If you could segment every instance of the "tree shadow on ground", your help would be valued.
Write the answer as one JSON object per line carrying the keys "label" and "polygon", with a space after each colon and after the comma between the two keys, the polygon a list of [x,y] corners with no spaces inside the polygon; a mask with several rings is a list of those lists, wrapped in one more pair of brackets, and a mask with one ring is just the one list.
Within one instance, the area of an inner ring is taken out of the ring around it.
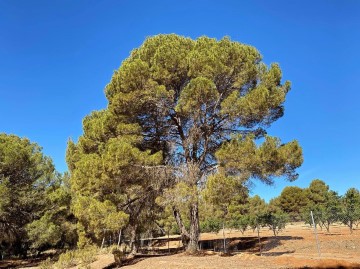
{"label": "tree shadow on ground", "polygon": [[121,264],[121,266],[120,266],[115,263],[114,263],[103,269],[109,269],[121,267],[121,268],[124,267],[134,265],[141,261],[142,261],[148,258],[155,257],[170,256],[176,254],[174,253],[170,254],[137,254],[132,258],[124,260]]}
{"label": "tree shadow on ground", "polygon": [[286,254],[290,254],[295,253],[295,250],[290,251],[290,250],[288,251],[272,252],[264,252],[260,255],[262,256],[271,257],[276,256],[280,256]]}
{"label": "tree shadow on ground", "polygon": [[[281,245],[282,245],[281,241],[288,240],[300,240],[304,239],[303,237],[293,236],[274,236],[272,237],[261,237],[259,242],[259,237],[250,237],[233,239],[228,243],[228,247],[229,251],[236,252],[244,252],[249,253],[256,254],[260,253],[260,246],[261,248],[261,252],[264,253],[272,250]],[[278,255],[282,255],[288,253],[294,253],[291,251],[287,251],[285,252],[278,252],[277,251]]]}
{"label": "tree shadow on ground", "polygon": [[[226,239],[227,252],[224,256],[231,256],[237,253],[246,253],[260,255],[260,245],[261,247],[261,256],[280,256],[286,254],[290,254],[295,252],[295,250],[273,252],[269,252],[282,244],[281,241],[288,240],[300,240],[304,239],[303,237],[293,236],[276,236],[271,237],[261,237],[259,242],[259,237],[235,237]],[[181,248],[176,249],[170,249],[171,252],[169,254],[167,249],[162,249],[142,250],[143,253],[140,253],[131,259],[127,260],[122,263],[121,267],[131,266],[147,258],[165,256],[169,256],[185,251]],[[223,239],[212,239],[210,240],[200,240],[201,246],[201,252],[200,250],[197,256],[213,255],[223,252]],[[115,264],[107,268],[116,268],[116,264]]]}

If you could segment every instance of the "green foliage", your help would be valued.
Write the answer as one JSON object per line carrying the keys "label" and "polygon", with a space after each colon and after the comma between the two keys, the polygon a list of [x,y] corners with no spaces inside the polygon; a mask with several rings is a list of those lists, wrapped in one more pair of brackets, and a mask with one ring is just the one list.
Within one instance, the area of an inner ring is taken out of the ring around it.
{"label": "green foliage", "polygon": [[248,195],[248,191],[241,181],[236,178],[227,176],[220,173],[218,173],[213,175],[208,178],[206,186],[203,192],[204,199],[210,204],[214,206],[219,208],[222,212],[222,218],[226,218],[231,204],[243,203],[246,199]]}
{"label": "green foliage", "polygon": [[230,223],[230,227],[233,228],[240,230],[243,235],[245,231],[246,231],[251,223],[250,222],[250,216],[248,215],[243,215],[239,214],[234,218],[231,219]]}
{"label": "green foliage", "polygon": [[288,214],[285,213],[280,210],[271,211],[270,209],[270,211],[266,213],[264,217],[265,219],[264,221],[266,226],[268,226],[273,232],[275,237],[276,236],[277,236],[279,232],[283,230],[285,228],[286,224],[289,220],[289,218]]}
{"label": "green foliage", "polygon": [[346,224],[350,229],[351,234],[353,231],[353,225],[354,225],[356,221],[360,220],[360,193],[358,189],[354,188],[349,188],[343,197],[342,202],[342,207],[341,218],[344,224]]}
{"label": "green foliage", "polygon": [[[78,145],[69,140],[67,154],[67,160],[71,174],[71,190],[75,196],[72,202],[72,210],[79,221],[78,228],[79,241],[78,245],[82,247],[92,242],[100,243],[106,231],[111,232],[119,231],[128,224],[134,225],[142,220],[139,215],[144,209],[144,203],[154,205],[155,196],[151,186],[155,175],[149,176],[149,171],[143,166],[152,166],[159,163],[162,159],[161,152],[152,154],[149,150],[141,150],[135,146],[139,141],[139,128],[134,124],[128,124],[108,111],[94,112],[85,118],[83,123],[84,135],[79,138]],[[151,196],[152,202],[148,200]]]}
{"label": "green foliage", "polygon": [[[265,65],[259,52],[253,47],[232,41],[228,37],[218,40],[203,36],[195,40],[173,34],[150,37],[125,60],[114,74],[105,91],[109,104],[106,110],[94,112],[85,118],[83,124],[84,133],[76,144],[70,141],[68,145],[67,158],[72,180],[72,190],[78,195],[87,196],[102,202],[108,200],[129,215],[129,225],[135,228],[137,222],[142,223],[137,229],[146,229],[148,222],[141,222],[144,216],[149,216],[156,212],[155,198],[166,188],[165,196],[171,193],[177,195],[174,189],[188,190],[187,194],[179,193],[182,199],[172,196],[171,203],[177,213],[181,211],[178,201],[188,204],[187,215],[184,219],[189,219],[192,238],[190,243],[196,247],[198,234],[198,204],[201,193],[197,187],[204,183],[214,167],[219,164],[224,170],[218,175],[216,180],[238,180],[241,184],[254,177],[270,184],[275,177],[283,176],[291,180],[298,178],[295,169],[302,164],[302,150],[296,141],[281,145],[279,138],[266,137],[264,143],[258,146],[255,140],[264,137],[266,127],[283,115],[285,98],[290,88],[290,82],[286,81],[282,84],[282,73],[278,64]],[[87,224],[81,220],[84,228],[88,229]],[[223,205],[230,202],[217,200]],[[185,230],[181,228],[183,235]]]}
{"label": "green foliage", "polygon": [[157,225],[163,230],[163,234],[168,234],[166,233],[173,234],[179,234],[179,230],[177,226],[175,218],[174,218],[171,206],[168,203],[166,206],[166,202],[163,199],[163,197],[158,197],[156,202],[161,205],[162,205],[164,210],[163,211],[159,211],[159,213],[157,217]]}
{"label": "green foliage", "polygon": [[248,213],[247,213],[249,217],[249,225],[253,230],[258,229],[266,224],[265,219],[266,221],[265,217],[267,210],[266,202],[257,195],[254,196],[249,198],[248,201]]}
{"label": "green foliage", "polygon": [[200,228],[201,232],[216,232],[216,233],[221,229],[222,229],[223,224],[223,220],[218,218],[206,218],[206,219],[200,222]]}
{"label": "green foliage", "polygon": [[90,264],[96,260],[96,257],[95,257],[98,251],[98,249],[94,246],[87,246],[89,247],[77,250],[76,255],[77,258],[81,265],[86,266]]}
{"label": "green foliage", "polygon": [[[86,224],[87,229],[87,233],[91,234],[100,241],[104,235],[105,231],[115,232],[119,230],[125,226],[128,220],[128,215],[121,211],[117,211],[116,205],[114,205],[108,200],[101,202],[93,198],[84,196],[78,196],[73,205],[73,212],[77,217],[80,223]],[[82,247],[84,245],[79,245]]]}
{"label": "green foliage", "polygon": [[76,266],[77,264],[76,255],[76,251],[69,251],[69,250],[64,253],[60,255],[58,260],[54,265],[55,268],[58,269],[64,269]]}
{"label": "green foliage", "polygon": [[24,254],[28,245],[24,243],[27,237],[25,226],[29,223],[41,217],[46,207],[46,203],[45,194],[48,187],[57,179],[51,159],[43,155],[39,146],[25,138],[21,138],[14,135],[0,134],[0,192],[1,196],[0,203],[0,246],[7,246],[7,253]]}
{"label": "green foliage", "polygon": [[27,225],[26,229],[32,249],[40,251],[53,247],[75,247],[77,239],[76,228],[76,220],[70,210],[71,196],[69,185],[69,176],[66,172],[64,175],[57,175],[51,184],[46,188],[44,197],[43,198],[46,202],[44,209],[44,213],[40,218],[35,220]]}
{"label": "green foliage", "polygon": [[229,173],[237,173],[242,179],[257,178],[266,183],[272,184],[274,177],[284,176],[291,180],[295,180],[299,176],[295,173],[295,169],[300,166],[303,160],[301,148],[296,141],[286,144],[281,144],[279,139],[274,137],[266,136],[265,140],[261,145],[257,146],[254,140],[254,136],[249,136],[245,137],[239,136],[234,138],[229,142],[224,144],[216,153],[216,157]]}
{"label": "green foliage", "polygon": [[303,209],[307,206],[308,202],[306,194],[306,192],[302,189],[298,187],[294,186],[287,186],[289,187],[285,187],[278,198],[278,204],[281,209],[286,213],[289,214],[290,220],[293,221],[298,221],[302,219],[302,213]]}
{"label": "green foliage", "polygon": [[326,185],[324,181],[317,179],[312,181],[307,189],[303,189],[308,199],[307,205],[303,208],[302,213],[304,221],[312,225],[311,211],[312,211],[315,225],[319,225],[322,229],[324,226],[329,233],[330,231],[330,225],[340,220],[341,207],[340,198],[336,192],[330,190],[328,185]]}
{"label": "green foliage", "polygon": [[265,201],[256,195],[257,196],[251,197],[246,202],[242,207],[238,207],[237,211],[232,208],[230,215],[230,227],[235,228],[239,230],[243,233],[250,227],[255,231],[263,227],[269,227],[273,232],[276,237],[280,231],[284,229],[286,224],[289,220],[289,215],[282,211],[279,205],[278,199],[271,200],[269,204],[266,204]]}
{"label": "green foliage", "polygon": [[48,245],[53,246],[57,245],[61,239],[61,232],[60,227],[51,221],[51,216],[48,214],[46,214],[38,220],[36,220],[29,224],[27,227],[29,239],[32,243],[32,248],[39,249],[44,246]]}
{"label": "green foliage", "polygon": [[248,211],[249,215],[251,215],[255,217],[261,216],[261,215],[265,214],[265,213],[267,209],[265,200],[260,197],[261,196],[256,195],[255,196],[248,198]]}
{"label": "green foliage", "polygon": [[309,200],[309,203],[312,205],[322,204],[325,202],[327,194],[328,194],[329,190],[329,186],[325,184],[326,183],[319,179],[316,179],[311,182],[309,187],[306,190],[306,195]]}
{"label": "green foliage", "polygon": [[63,269],[70,268],[76,266],[80,266],[80,268],[84,267],[89,269],[89,265],[96,260],[96,254],[98,253],[98,249],[96,247],[92,246],[86,246],[88,247],[76,250],[69,250],[64,253],[60,255],[58,261],[54,263],[52,268],[59,269]]}

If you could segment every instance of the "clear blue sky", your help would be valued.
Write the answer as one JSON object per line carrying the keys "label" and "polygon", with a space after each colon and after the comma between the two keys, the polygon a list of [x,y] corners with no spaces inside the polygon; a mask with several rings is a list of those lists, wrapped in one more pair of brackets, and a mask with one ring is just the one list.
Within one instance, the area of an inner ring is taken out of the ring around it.
{"label": "clear blue sky", "polygon": [[[283,70],[284,78],[292,81],[292,89],[286,102],[285,116],[277,121],[268,133],[281,137],[284,142],[294,139],[299,140],[304,152],[304,164],[299,170],[300,178],[290,185],[306,187],[313,178],[323,179],[333,189],[342,194],[351,186],[360,188],[360,146],[358,141],[360,129],[360,1],[299,1],[231,1],[227,0],[217,1],[128,1],[124,0],[110,1],[85,1],[63,0],[39,1],[0,0],[0,131],[27,137],[42,146],[44,152],[52,158],[58,171],[66,171],[65,154],[67,140],[71,136],[75,141],[82,132],[81,126],[83,117],[93,110],[105,108],[107,104],[103,90],[114,72],[133,48],[138,47],[147,36],[163,33],[175,33],[195,38],[202,35],[218,38],[228,35],[234,40],[253,45],[259,49],[266,63],[279,62]],[[253,192],[267,199],[278,195],[288,182],[280,179],[272,188],[257,182]]]}

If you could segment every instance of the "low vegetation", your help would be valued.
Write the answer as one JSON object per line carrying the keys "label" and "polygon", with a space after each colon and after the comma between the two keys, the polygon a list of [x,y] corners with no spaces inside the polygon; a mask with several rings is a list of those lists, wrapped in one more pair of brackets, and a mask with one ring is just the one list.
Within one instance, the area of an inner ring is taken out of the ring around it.
{"label": "low vegetation", "polygon": [[96,260],[96,256],[98,253],[98,249],[93,246],[89,246],[82,249],[72,250],[68,250],[60,255],[56,262],[52,262],[49,258],[41,263],[39,264],[40,269],[63,269],[70,268],[75,266],[79,266],[81,268],[90,268],[90,264]]}

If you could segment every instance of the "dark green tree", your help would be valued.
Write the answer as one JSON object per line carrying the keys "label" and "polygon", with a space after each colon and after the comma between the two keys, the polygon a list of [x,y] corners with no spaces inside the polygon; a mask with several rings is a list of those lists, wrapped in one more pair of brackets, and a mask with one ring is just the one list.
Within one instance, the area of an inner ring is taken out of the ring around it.
{"label": "dark green tree", "polygon": [[77,221],[70,209],[71,201],[71,195],[69,183],[69,177],[68,173],[64,173],[63,175],[57,174],[52,183],[48,185],[43,198],[46,202],[43,215],[39,218],[28,224],[26,228],[31,246],[30,246],[33,250],[42,251],[51,248],[71,248],[76,246],[77,239],[76,226]]}
{"label": "dark green tree", "polygon": [[29,246],[27,239],[26,225],[31,222],[41,217],[46,206],[45,191],[54,178],[55,172],[51,159],[43,155],[41,147],[25,138],[21,138],[17,136],[1,133],[0,136],[0,235],[0,251],[6,250],[8,254],[19,254],[26,255],[26,251]]}
{"label": "dark green tree", "polygon": [[277,199],[278,199],[277,203],[283,211],[289,215],[291,221],[298,221],[302,219],[302,213],[304,209],[308,204],[308,198],[307,198],[305,190],[299,187],[293,186],[289,186],[284,188],[280,195]]}
{"label": "dark green tree", "polygon": [[358,189],[354,188],[349,188],[345,194],[342,198],[342,212],[340,217],[341,217],[342,222],[348,226],[350,230],[351,234],[353,231],[353,227],[356,221],[360,220],[360,193]]}
{"label": "dark green tree", "polygon": [[129,237],[131,250],[134,254],[137,250],[139,236],[144,226],[148,225],[149,221],[155,213],[155,200],[158,195],[158,190],[162,188],[162,181],[163,176],[152,168],[161,163],[162,157],[161,151],[153,154],[150,150],[141,150],[140,146],[143,139],[138,125],[130,123],[125,119],[112,114],[109,110],[95,111],[85,118],[83,122],[84,133],[76,144],[69,140],[67,152],[67,161],[71,176],[70,182],[72,195],[72,209],[78,221],[78,246],[82,247],[92,243],[101,244],[106,236],[117,236],[124,235]]}
{"label": "dark green tree", "polygon": [[[265,65],[259,52],[253,47],[232,41],[227,37],[220,40],[202,37],[195,40],[172,34],[150,37],[125,60],[114,74],[105,91],[109,104],[107,109],[99,114],[99,118],[106,116],[106,120],[94,120],[91,134],[85,130],[85,134],[79,143],[85,146],[88,155],[107,149],[106,143],[112,139],[118,141],[122,136],[135,133],[142,138],[131,144],[140,151],[163,156],[160,163],[170,168],[176,180],[168,180],[168,187],[173,188],[178,183],[187,185],[190,192],[187,198],[190,227],[187,231],[181,221],[180,211],[174,206],[174,215],[184,238],[188,237],[188,250],[193,251],[198,249],[199,229],[199,201],[200,189],[209,174],[214,172],[219,165],[224,167],[225,176],[234,176],[244,181],[254,177],[270,184],[276,176],[284,176],[291,180],[298,178],[295,169],[303,163],[301,149],[296,140],[287,144],[282,144],[279,139],[266,136],[264,143],[259,146],[253,141],[264,137],[266,128],[283,115],[284,111],[283,103],[290,88],[290,82],[282,82],[282,74],[278,64],[273,64],[269,67]],[[129,161],[118,155],[118,162],[124,163]],[[100,183],[115,180],[110,175]],[[98,163],[94,155],[87,161]],[[136,162],[129,162],[131,169],[135,169]],[[103,177],[102,172],[90,177]],[[118,131],[125,126],[127,131]],[[148,162],[150,166],[158,163]]]}
{"label": "dark green tree", "polygon": [[338,221],[341,215],[341,201],[340,197],[335,191],[329,190],[326,194],[324,203],[323,204],[321,208],[321,221],[322,225],[326,228],[327,232],[330,232],[330,225]]}
{"label": "dark green tree", "polygon": [[263,226],[266,225],[265,218],[267,211],[267,206],[265,200],[260,197],[260,196],[256,195],[254,196],[249,198],[248,201],[248,208],[249,224],[253,231],[257,230],[259,233],[259,229]]}
{"label": "dark green tree", "polygon": [[306,195],[309,201],[308,201],[310,205],[317,205],[322,204],[325,202],[327,193],[329,192],[329,186],[323,181],[319,179],[314,179],[310,184],[308,188],[306,189],[305,190]]}
{"label": "dark green tree", "polygon": [[330,230],[330,225],[337,221],[338,221],[341,208],[340,198],[337,193],[329,189],[329,187],[323,180],[316,179],[311,182],[309,186],[305,191],[306,195],[308,199],[308,204],[303,211],[303,215],[305,222],[312,224],[311,212],[312,210],[315,224],[320,226],[321,228],[325,227],[328,233]]}

